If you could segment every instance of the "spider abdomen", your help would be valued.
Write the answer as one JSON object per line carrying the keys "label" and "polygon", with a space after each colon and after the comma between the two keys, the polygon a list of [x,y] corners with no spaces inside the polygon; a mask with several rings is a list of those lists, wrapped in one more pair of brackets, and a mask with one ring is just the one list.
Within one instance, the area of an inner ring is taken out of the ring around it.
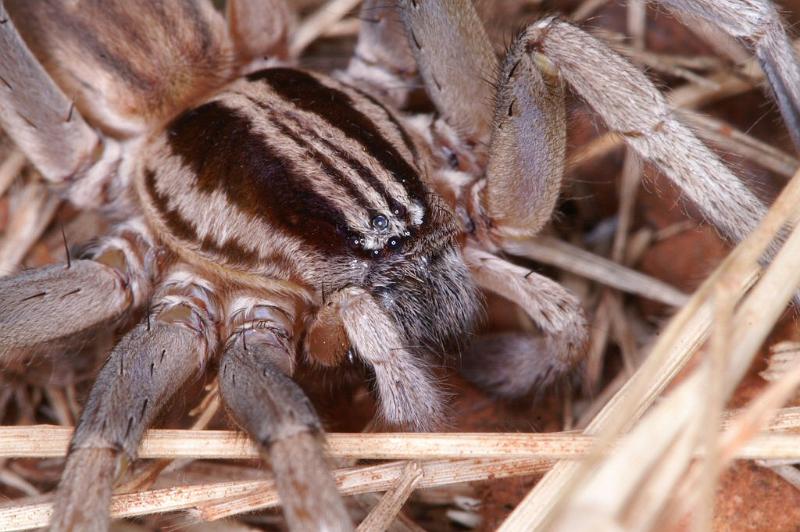
{"label": "spider abdomen", "polygon": [[412,140],[391,112],[370,96],[329,78],[287,68],[267,69],[237,81],[206,102],[176,117],[147,147],[137,182],[138,194],[150,222],[174,249],[235,270],[312,282],[327,272],[326,263],[367,262],[398,252],[404,244],[425,227],[429,190],[422,177],[425,166]]}

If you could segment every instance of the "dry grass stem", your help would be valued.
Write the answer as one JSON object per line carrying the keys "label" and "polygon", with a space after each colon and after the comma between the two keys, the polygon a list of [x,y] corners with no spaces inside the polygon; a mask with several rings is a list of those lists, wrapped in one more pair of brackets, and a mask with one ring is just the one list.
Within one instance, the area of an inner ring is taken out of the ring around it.
{"label": "dry grass stem", "polygon": [[[529,460],[507,459],[489,460],[471,459],[428,462],[421,463],[422,478],[416,488],[423,489],[465,482],[535,474],[545,472],[552,462],[538,459]],[[405,461],[372,466],[360,467],[336,471],[334,475],[340,492],[346,495],[389,490],[396,484],[402,475]],[[230,500],[211,503],[197,507],[203,520],[217,520],[231,516],[278,505],[278,497],[274,487],[265,482],[262,488],[247,495]]]}
{"label": "dry grass stem", "polygon": [[767,463],[762,464],[762,466],[770,469],[794,487],[800,490],[800,470],[792,465],[788,464],[770,465]]}
{"label": "dry grass stem", "polygon": [[[774,462],[788,459],[780,456],[786,452],[792,444],[793,435],[775,434],[766,437],[756,435],[767,426],[774,427],[776,419],[783,413],[778,408],[788,400],[800,384],[800,361],[795,350],[795,356],[790,367],[784,364],[781,376],[776,378],[764,391],[745,408],[730,417],[723,434],[717,434],[712,442],[706,442],[705,448],[710,450],[709,454],[717,457],[719,471],[726,466],[736,457],[740,457],[747,452],[757,453],[760,457],[750,457],[759,461]],[[702,491],[697,488],[707,482],[706,473],[701,468],[693,467],[683,480],[677,494],[673,499],[674,511],[664,513],[673,516],[673,521],[678,521],[680,517],[690,512],[703,513],[702,507],[709,502],[699,495]],[[761,454],[772,455],[773,459],[760,458]],[[796,461],[792,457],[787,460]]]}
{"label": "dry grass stem", "polygon": [[611,257],[614,262],[622,264],[624,260],[628,237],[633,219],[636,196],[641,183],[642,171],[642,165],[641,160],[633,149],[627,148],[620,183],[618,217],[616,230],[612,247]]}
{"label": "dry grass stem", "polygon": [[27,160],[22,152],[18,150],[14,150],[0,164],[0,197],[4,195],[13,182],[20,173],[25,165]]}
{"label": "dry grass stem", "polygon": [[0,471],[0,483],[16,489],[28,496],[37,496],[41,494],[35,486],[19,475],[3,467]]}
{"label": "dry grass stem", "polygon": [[[541,434],[507,433],[390,433],[337,434],[327,434],[327,450],[329,455],[336,458],[369,459],[433,459],[437,458],[512,457],[566,458],[584,454],[593,446],[590,438],[575,433],[545,433]],[[257,448],[242,433],[233,431],[183,430],[149,430],[139,449],[139,457],[143,459],[254,459],[259,457]],[[0,458],[42,457],[61,457],[65,455],[72,432],[69,428],[54,426],[0,427]]]}
{"label": "dry grass stem", "polygon": [[[585,375],[585,385],[590,393],[593,394],[599,389],[603,373],[604,357],[610,334],[611,316],[608,310],[611,303],[611,292],[605,292],[602,297],[595,311],[595,316],[590,334],[591,334],[587,356]],[[601,398],[597,398],[596,402]]]}
{"label": "dry grass stem", "polygon": [[721,120],[689,110],[678,110],[681,119],[688,125],[702,138],[710,142],[725,151],[742,157],[780,175],[791,178],[797,170],[800,163],[796,158],[737,129]]}
{"label": "dry grass stem", "polygon": [[405,503],[413,492],[416,487],[422,479],[422,470],[418,462],[409,462],[404,468],[398,483],[391,489],[387,491],[357,528],[357,532],[370,532],[387,530],[394,521]]}
{"label": "dry grass stem", "polygon": [[615,43],[611,41],[612,48],[626,56],[634,62],[647,67],[652,70],[671,76],[683,79],[691,83],[711,89],[716,89],[717,85],[710,81],[705,77],[682,65],[671,56],[666,56],[632,48],[626,45]]}
{"label": "dry grass stem", "polygon": [[597,11],[607,4],[609,0],[584,0],[572,13],[569,18],[575,22],[581,22],[592,16]]}
{"label": "dry grass stem", "polygon": [[327,30],[340,21],[360,4],[361,0],[330,0],[324,4],[319,9],[304,20],[298,27],[292,36],[289,46],[289,51],[290,57],[299,57],[306,48],[318,38],[326,33]]}
{"label": "dry grass stem", "polygon": [[615,343],[619,346],[622,356],[625,372],[628,376],[632,375],[639,364],[639,352],[635,336],[631,328],[630,320],[626,314],[623,306],[623,302],[618,294],[611,294],[608,299],[609,303],[606,310],[610,313],[611,325],[611,331],[613,335]]}
{"label": "dry grass stem", "polygon": [[759,373],[759,376],[765,380],[771,382],[780,380],[789,372],[793,369],[800,359],[800,343],[791,341],[785,341],[771,346],[767,369]]}
{"label": "dry grass stem", "polygon": [[[368,433],[354,434],[332,433],[327,435],[327,454],[332,457],[346,459],[399,460],[466,459],[470,458],[503,459],[507,458],[556,460],[583,457],[597,451],[597,438],[577,432],[555,432],[551,433]],[[234,431],[152,429],[147,431],[139,450],[139,459],[255,459],[259,457],[257,447],[242,433]],[[40,425],[0,427],[0,458],[49,458],[65,456],[73,429],[58,426]],[[787,415],[779,416],[759,441],[759,446],[746,447],[738,457],[751,457],[773,442],[800,441],[800,434],[781,434],[780,430],[786,430],[788,418],[796,424],[800,414],[796,409],[788,409]],[[793,458],[800,455],[800,447],[785,458]],[[733,422],[728,414],[728,426]],[[775,456],[760,456],[765,459]]]}
{"label": "dry grass stem", "polygon": [[632,46],[637,49],[643,49],[645,46],[645,41],[647,26],[647,2],[644,0],[629,0],[627,4],[627,28],[630,38]]}
{"label": "dry grass stem", "polygon": [[642,296],[649,299],[677,307],[684,305],[689,297],[668,284],[567,243],[550,237],[538,237],[527,241],[510,241],[503,246],[509,253],[526,257],[539,262],[553,266],[622,291]]}
{"label": "dry grass stem", "polygon": [[[186,509],[205,501],[224,498],[246,493],[263,485],[265,482],[241,481],[175,487],[132,494],[116,495],[111,499],[111,517],[128,517]],[[27,504],[6,505],[0,508],[0,531],[22,530],[47,526],[52,510],[52,505],[49,501]]]}
{"label": "dry grass stem", "polygon": [[[719,282],[714,297],[715,319],[714,328],[710,343],[711,353],[704,365],[708,396],[701,414],[697,416],[700,423],[699,444],[707,451],[698,470],[702,471],[702,480],[698,486],[698,500],[702,500],[703,504],[698,505],[693,517],[693,529],[699,532],[711,530],[717,481],[722,466],[716,443],[719,435],[726,396],[722,379],[725,371],[727,354],[730,340],[735,301],[724,282]],[[682,471],[681,467],[676,467],[675,471]],[[652,518],[658,517],[656,513]]]}
{"label": "dry grass stem", "polygon": [[[191,431],[200,431],[206,428],[210,422],[220,409],[221,405],[219,394],[218,382],[215,378],[213,383],[207,387],[207,392],[201,400],[199,405],[190,411],[190,416],[198,416],[191,427]],[[177,465],[170,459],[159,459],[149,464],[119,488],[120,492],[131,492],[149,488],[157,479],[160,473],[169,467]],[[178,464],[179,467],[187,463],[186,459]]]}
{"label": "dry grass stem", "polygon": [[[662,333],[645,361],[636,373],[603,409],[588,426],[585,433],[593,435],[601,435],[600,444],[607,444],[631,427],[652,404],[705,340],[710,328],[712,317],[710,300],[720,279],[724,279],[732,297],[738,299],[752,283],[758,274],[757,262],[773,239],[789,220],[796,220],[800,203],[800,178],[796,175],[785,188],[754,232],[742,242],[703,284]],[[588,460],[581,463],[559,463],[540,481],[503,524],[500,530],[540,529],[560,511],[568,496],[586,476],[596,461]],[[765,305],[775,305],[780,299],[774,299]],[[765,326],[771,328],[773,321]]]}
{"label": "dry grass stem", "polygon": [[[767,430],[773,432],[800,431],[800,407],[786,407],[775,412]],[[729,410],[724,415],[723,428],[728,427],[745,409]]]}
{"label": "dry grass stem", "polygon": [[47,186],[43,183],[37,181],[29,184],[14,197],[12,214],[4,236],[0,241],[0,275],[7,275],[16,270],[32,246],[41,236],[45,229],[52,219],[60,202],[56,196],[50,193]]}
{"label": "dry grass stem", "polygon": [[[648,488],[659,487],[644,503],[632,505],[643,518],[641,522],[633,523],[633,528],[650,529],[690,462],[693,455],[691,442],[686,435],[694,435],[706,419],[691,407],[700,400],[707,400],[708,385],[702,374],[710,371],[708,360],[639,423],[584,485],[570,499],[568,511],[578,513],[585,511],[585,507],[602,507],[609,517],[623,520],[622,511],[631,496],[642,494],[642,483],[648,477]],[[742,303],[725,333],[730,339],[730,349],[724,349],[728,356],[721,379],[721,397],[710,399],[721,403],[731,393],[750,365],[758,349],[800,284],[800,230],[794,229],[764,276]],[[734,291],[727,289],[727,285],[735,279],[738,272],[733,267],[733,272],[724,276],[717,284],[717,294],[723,293],[732,301],[724,305],[731,307]],[[626,464],[630,456],[636,456],[641,467],[633,470]],[[786,435],[775,435],[778,448]],[[629,489],[620,488],[626,481]]]}
{"label": "dry grass stem", "polygon": [[752,55],[741,43],[717,26],[698,16],[672,9],[671,13],[678,17],[689,28],[697,35],[704,39],[710,46],[724,57],[728,58],[733,62],[737,64],[742,64],[751,59]]}
{"label": "dry grass stem", "polygon": [[326,38],[353,37],[356,37],[361,27],[361,20],[355,17],[351,17],[339,21],[333,24],[328,28],[327,28],[322,36]]}

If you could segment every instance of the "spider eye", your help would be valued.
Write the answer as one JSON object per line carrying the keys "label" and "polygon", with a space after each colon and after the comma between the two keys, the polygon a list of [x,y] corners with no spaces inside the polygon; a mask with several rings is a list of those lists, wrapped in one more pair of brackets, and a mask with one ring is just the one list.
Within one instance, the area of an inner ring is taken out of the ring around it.
{"label": "spider eye", "polygon": [[387,217],[381,214],[377,214],[372,218],[371,223],[373,228],[381,230],[387,228],[389,223]]}
{"label": "spider eye", "polygon": [[402,239],[398,236],[393,236],[388,239],[387,243],[387,247],[392,250],[395,250],[399,248],[402,244]]}
{"label": "spider eye", "polygon": [[347,236],[347,242],[349,247],[354,250],[358,250],[362,249],[364,242],[360,235],[356,234],[351,234]]}
{"label": "spider eye", "polygon": [[399,203],[395,201],[392,201],[390,207],[392,213],[399,218],[404,218],[406,214],[406,210],[404,206]]}

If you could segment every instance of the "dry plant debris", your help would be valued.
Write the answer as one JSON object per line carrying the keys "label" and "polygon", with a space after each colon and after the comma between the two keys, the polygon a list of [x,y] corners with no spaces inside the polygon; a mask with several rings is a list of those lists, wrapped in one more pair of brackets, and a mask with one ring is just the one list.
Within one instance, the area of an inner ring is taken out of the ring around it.
{"label": "dry plant debris", "polygon": [[[714,40],[711,46],[666,14],[639,0],[618,3],[607,0],[500,0],[479,2],[500,51],[523,22],[557,11],[587,26],[659,81],[683,120],[729,161],[750,186],[774,206],[755,234],[731,251],[657,171],[624,149],[621,139],[597,126],[579,101],[571,102],[568,174],[560,214],[549,232],[518,251],[536,260],[527,264],[557,277],[580,296],[592,321],[591,347],[580,386],[544,390],[528,401],[509,402],[487,396],[445,371],[441,375],[453,394],[451,432],[435,434],[378,434],[365,425],[374,409],[363,382],[303,367],[303,383],[329,427],[328,452],[337,465],[335,476],[363,530],[451,530],[456,529],[547,530],[797,530],[800,526],[800,474],[792,464],[800,462],[800,371],[796,315],[785,308],[800,286],[800,181],[797,156],[761,88],[763,73],[736,43]],[[227,530],[283,529],[273,482],[253,465],[258,453],[242,435],[227,430],[214,383],[195,383],[141,446],[141,460],[122,479],[111,510],[115,516],[137,516],[130,529],[186,528],[212,531],[205,523],[223,519]],[[54,487],[73,425],[88,387],[108,348],[110,334],[82,350],[6,367],[0,375],[0,492],[0,531],[45,526],[50,506],[47,494]],[[11,144],[0,139],[0,275],[64,259],[62,229],[73,250],[102,231],[102,220],[59,203]],[[294,0],[301,16],[290,49],[309,66],[329,70],[342,66],[358,30],[357,0]],[[488,301],[486,331],[530,328],[529,324],[503,301]],[[779,232],[787,237],[781,252],[767,269],[757,263],[762,251]],[[782,2],[790,24],[800,21],[800,1]],[[180,415],[196,405],[189,421]]]}

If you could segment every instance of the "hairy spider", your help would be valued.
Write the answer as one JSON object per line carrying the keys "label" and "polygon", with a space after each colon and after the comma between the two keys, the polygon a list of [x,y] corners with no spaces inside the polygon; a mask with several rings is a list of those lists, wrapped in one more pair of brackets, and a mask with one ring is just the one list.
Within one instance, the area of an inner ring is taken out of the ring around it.
{"label": "hairy spider", "polygon": [[[227,0],[226,19],[205,0],[160,2],[9,0],[0,4],[0,124],[46,179],[76,206],[103,211],[115,223],[112,233],[80,260],[0,279],[0,355],[54,341],[67,342],[146,307],[148,315],[120,340],[96,379],[72,441],[52,516],[54,529],[105,529],[113,480],[123,458],[133,459],[143,433],[170,396],[213,357],[219,357],[220,393],[233,418],[256,441],[274,472],[288,522],[292,528],[346,530],[352,526],[324,460],[317,415],[291,376],[299,356],[324,365],[341,365],[350,352],[373,370],[381,415],[388,424],[420,430],[435,426],[443,410],[443,397],[431,375],[432,356],[469,334],[480,304],[478,288],[497,293],[523,308],[542,335],[506,337],[501,350],[469,351],[462,368],[469,378],[504,395],[519,395],[566,372],[582,358],[587,328],[578,300],[557,283],[506,261],[498,253],[524,254],[524,243],[548,221],[559,194],[565,151],[564,82],[589,103],[612,129],[674,180],[724,234],[738,240],[759,220],[765,208],[683,124],[644,75],[598,40],[560,19],[546,19],[525,29],[499,62],[471,3],[465,0],[366,0],[356,53],[345,71],[329,76],[293,68],[285,61],[288,9],[282,0]],[[752,44],[796,138],[800,84],[796,61],[775,10],[767,0],[661,0],[693,20],[699,17]],[[438,115],[404,114],[410,82],[420,75]]]}

